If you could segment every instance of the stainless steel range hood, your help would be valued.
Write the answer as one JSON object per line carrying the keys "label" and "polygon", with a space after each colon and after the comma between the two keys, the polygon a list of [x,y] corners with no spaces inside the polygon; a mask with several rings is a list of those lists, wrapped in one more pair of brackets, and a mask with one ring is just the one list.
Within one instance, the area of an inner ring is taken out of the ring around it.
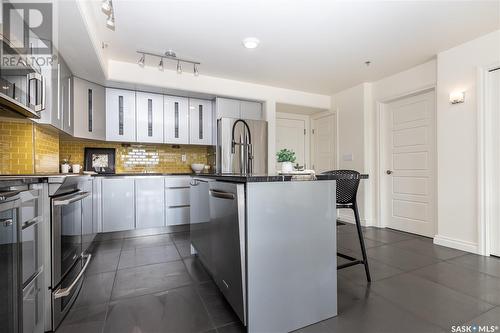
{"label": "stainless steel range hood", "polygon": [[28,107],[15,100],[8,96],[0,92],[0,117],[21,118],[28,118],[39,119],[40,115],[32,110]]}

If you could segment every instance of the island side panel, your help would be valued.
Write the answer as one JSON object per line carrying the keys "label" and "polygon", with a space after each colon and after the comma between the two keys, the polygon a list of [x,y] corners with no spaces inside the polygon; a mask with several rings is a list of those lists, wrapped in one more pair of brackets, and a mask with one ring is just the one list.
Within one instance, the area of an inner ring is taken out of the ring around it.
{"label": "island side panel", "polygon": [[335,181],[306,181],[302,182],[268,182],[247,184],[247,265],[248,321],[248,332],[288,332],[337,315],[337,285]]}

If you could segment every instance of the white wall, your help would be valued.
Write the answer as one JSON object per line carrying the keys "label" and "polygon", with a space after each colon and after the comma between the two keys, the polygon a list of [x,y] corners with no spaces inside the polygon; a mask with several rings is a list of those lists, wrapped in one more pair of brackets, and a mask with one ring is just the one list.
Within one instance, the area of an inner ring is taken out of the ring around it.
{"label": "white wall", "polygon": [[[365,144],[366,133],[365,129],[366,121],[366,116],[369,106],[366,101],[371,95],[371,84],[367,83],[364,83],[340,92],[332,96],[332,110],[337,110],[338,134],[337,133],[338,158],[337,165],[338,169],[350,169],[358,171],[362,173],[369,173],[368,162],[366,158],[367,147]],[[369,201],[366,194],[369,193],[369,181],[363,180],[360,186],[358,196],[358,205],[362,224],[367,225],[372,225],[370,209],[366,205]],[[354,221],[352,212],[348,210],[340,210],[339,214],[339,218],[350,222]],[[345,155],[352,155],[352,161],[345,159]]]}
{"label": "white wall", "polygon": [[136,64],[110,60],[108,64],[108,79],[112,81],[182,90],[238,98],[264,101],[265,113],[268,124],[268,171],[274,170],[275,164],[275,135],[276,103],[282,103],[330,110],[330,96],[274,87],[202,75],[197,76],[186,74],[180,75],[170,70],[160,71],[155,67],[141,67]]}
{"label": "white wall", "polygon": [[[500,62],[500,30],[499,30],[438,54],[437,75],[437,129],[438,151],[438,232],[435,242],[440,244],[457,247],[473,252],[478,252],[478,160],[478,123],[477,114],[478,110],[477,91],[477,72],[479,68],[487,68]],[[451,105],[449,101],[449,94],[454,91],[466,91],[465,104]]]}

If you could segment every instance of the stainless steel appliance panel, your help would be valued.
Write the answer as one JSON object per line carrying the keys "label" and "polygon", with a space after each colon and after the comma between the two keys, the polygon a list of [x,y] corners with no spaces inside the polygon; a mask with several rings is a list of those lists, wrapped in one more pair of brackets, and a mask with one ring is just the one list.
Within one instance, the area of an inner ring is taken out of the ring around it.
{"label": "stainless steel appliance panel", "polygon": [[190,184],[190,233],[191,243],[197,252],[200,259],[207,267],[212,267],[211,242],[210,216],[209,203],[209,182],[213,180],[206,179],[192,178]]}
{"label": "stainless steel appliance panel", "polygon": [[239,184],[215,181],[209,183],[210,231],[211,245],[210,262],[211,260],[213,279],[226,298],[242,322],[246,325],[246,284],[245,265],[246,261],[245,238],[245,193],[244,184]]}
{"label": "stainless steel appliance panel", "polygon": [[44,302],[42,289],[44,284],[43,279],[44,275],[40,271],[23,290],[22,321],[23,333],[37,333],[44,332]]}
{"label": "stainless steel appliance panel", "polygon": [[[242,173],[243,167],[240,162],[240,154],[245,154],[245,147],[239,146],[235,146],[235,154],[232,153],[232,131],[234,123],[239,119],[231,118],[222,118],[217,121],[217,172],[222,173]],[[252,170],[252,174],[263,174],[267,173],[268,137],[268,126],[266,121],[254,120],[245,120],[249,127],[251,135],[252,155],[253,155]],[[235,140],[238,142],[245,139],[247,137],[243,123],[238,123],[235,128]]]}
{"label": "stainless steel appliance panel", "polygon": [[18,197],[11,197],[4,200],[0,199],[0,300],[0,322],[5,332],[18,332],[19,328],[19,320],[20,280],[19,274],[20,268],[19,264],[20,250],[18,245],[19,233],[18,221],[20,206],[20,201]]}
{"label": "stainless steel appliance panel", "polygon": [[80,186],[82,191],[90,193],[87,197],[82,200],[82,254],[88,253],[89,248],[93,241],[96,235],[97,228],[93,226],[93,199],[91,193],[93,193],[93,182],[92,178],[82,182]]}
{"label": "stainless steel appliance panel", "polygon": [[43,270],[43,251],[44,243],[41,224],[44,223],[42,214],[41,203],[40,190],[36,189],[32,190],[20,192],[21,206],[20,220],[21,224],[22,270],[22,282],[24,287],[29,283],[33,277]]}

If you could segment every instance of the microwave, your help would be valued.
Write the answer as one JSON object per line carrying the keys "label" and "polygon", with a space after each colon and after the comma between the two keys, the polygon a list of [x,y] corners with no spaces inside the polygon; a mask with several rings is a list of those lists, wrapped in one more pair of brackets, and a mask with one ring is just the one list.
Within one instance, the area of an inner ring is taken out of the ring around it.
{"label": "microwave", "polygon": [[[45,80],[40,71],[30,64],[26,56],[18,54],[9,45],[5,38],[1,43],[2,53],[2,58],[0,62],[0,116],[34,118],[41,118],[39,113],[45,109],[46,88]],[[3,56],[6,56],[14,60],[10,62],[5,60]]]}

